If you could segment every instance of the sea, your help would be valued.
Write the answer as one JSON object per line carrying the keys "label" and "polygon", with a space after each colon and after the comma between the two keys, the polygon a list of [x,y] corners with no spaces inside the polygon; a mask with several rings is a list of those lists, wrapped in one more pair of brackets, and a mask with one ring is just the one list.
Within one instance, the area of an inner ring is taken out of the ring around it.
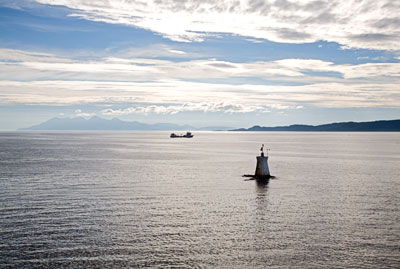
{"label": "sea", "polygon": [[[194,132],[194,138],[169,138],[169,132],[0,132],[0,268],[345,268],[400,268],[400,133],[330,132]],[[268,181],[249,180],[241,175],[254,173],[258,154],[263,143],[268,150],[270,171],[275,178]]]}

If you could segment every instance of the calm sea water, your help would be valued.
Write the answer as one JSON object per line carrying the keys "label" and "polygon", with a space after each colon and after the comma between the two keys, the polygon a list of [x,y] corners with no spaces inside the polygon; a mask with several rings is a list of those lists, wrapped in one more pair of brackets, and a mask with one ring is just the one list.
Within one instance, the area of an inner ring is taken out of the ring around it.
{"label": "calm sea water", "polygon": [[[154,267],[257,268],[272,267],[311,268],[319,267],[336,268],[400,267],[400,133],[250,133],[198,132],[193,139],[170,139],[168,132],[105,132],[33,133],[0,133],[0,267],[89,267],[100,268],[123,267]],[[269,162],[271,173],[278,178],[265,184],[245,180],[241,175],[254,173],[257,156],[262,143],[271,149]]]}

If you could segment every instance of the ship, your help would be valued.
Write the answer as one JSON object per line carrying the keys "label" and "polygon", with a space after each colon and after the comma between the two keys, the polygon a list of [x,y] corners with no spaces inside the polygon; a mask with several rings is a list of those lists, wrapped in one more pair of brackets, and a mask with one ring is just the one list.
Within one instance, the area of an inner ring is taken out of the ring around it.
{"label": "ship", "polygon": [[170,138],[192,138],[194,135],[190,132],[185,133],[187,134],[181,135],[176,135],[175,133],[171,133]]}

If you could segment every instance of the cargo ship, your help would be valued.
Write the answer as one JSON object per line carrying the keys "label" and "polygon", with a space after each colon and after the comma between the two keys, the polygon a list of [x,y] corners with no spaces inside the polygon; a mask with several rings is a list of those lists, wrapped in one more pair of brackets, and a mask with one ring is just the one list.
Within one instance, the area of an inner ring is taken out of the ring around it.
{"label": "cargo ship", "polygon": [[194,135],[190,132],[185,133],[187,134],[181,135],[177,135],[174,133],[173,132],[170,136],[170,138],[192,138]]}

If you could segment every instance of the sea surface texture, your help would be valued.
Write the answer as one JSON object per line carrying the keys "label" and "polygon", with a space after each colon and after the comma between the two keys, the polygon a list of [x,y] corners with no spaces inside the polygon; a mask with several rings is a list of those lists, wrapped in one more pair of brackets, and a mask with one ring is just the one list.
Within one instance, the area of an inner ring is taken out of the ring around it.
{"label": "sea surface texture", "polygon": [[[222,268],[264,268],[268,267],[315,268],[400,268],[400,133],[293,133],[277,132],[265,133],[197,132],[192,139],[170,139],[168,132],[16,132],[12,133],[0,133],[0,267],[105,268],[137,267]],[[241,175],[254,173],[257,155],[263,142],[269,150],[270,173],[277,177],[267,184],[245,179]]]}

